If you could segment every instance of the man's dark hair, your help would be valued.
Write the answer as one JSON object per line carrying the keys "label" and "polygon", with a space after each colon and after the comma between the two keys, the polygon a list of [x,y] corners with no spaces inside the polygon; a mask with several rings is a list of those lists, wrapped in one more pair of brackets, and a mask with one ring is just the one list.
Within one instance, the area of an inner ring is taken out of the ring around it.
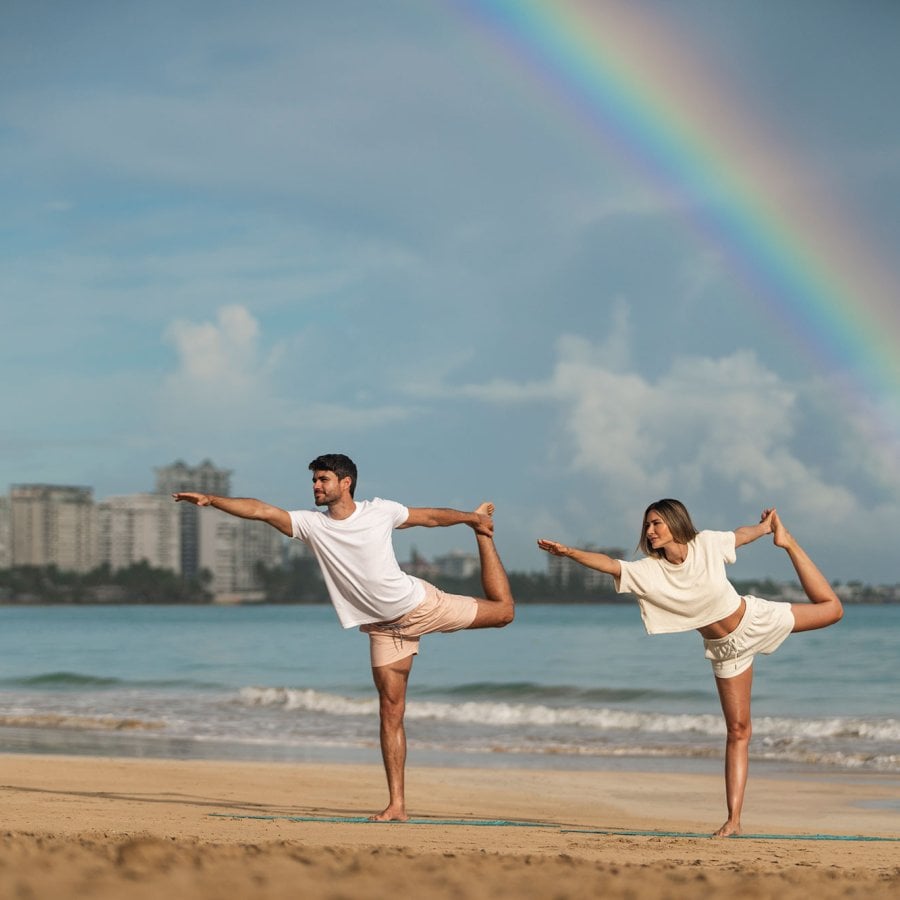
{"label": "man's dark hair", "polygon": [[357,480],[357,468],[354,462],[346,454],[322,454],[309,463],[309,471],[332,471],[340,480],[347,477],[351,478],[350,493],[353,498]]}

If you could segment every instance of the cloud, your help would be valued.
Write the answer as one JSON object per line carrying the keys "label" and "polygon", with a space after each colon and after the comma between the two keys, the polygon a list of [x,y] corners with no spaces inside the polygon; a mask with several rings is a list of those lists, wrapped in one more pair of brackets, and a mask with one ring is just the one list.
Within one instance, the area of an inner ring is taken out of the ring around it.
{"label": "cloud", "polygon": [[175,346],[179,362],[177,372],[168,380],[172,392],[183,393],[214,402],[221,398],[251,398],[264,388],[275,354],[263,359],[259,347],[259,327],[257,322],[244,306],[231,305],[220,308],[215,322],[193,323],[178,319],[169,326],[166,337]]}
{"label": "cloud", "polygon": [[[703,527],[732,528],[749,520],[765,506],[777,505],[820,551],[847,558],[846,525],[853,522],[853,541],[867,553],[884,541],[881,536],[894,517],[900,484],[882,469],[872,469],[873,452],[864,432],[855,429],[849,415],[839,441],[826,440],[835,409],[824,401],[828,386],[821,382],[792,382],[764,365],[752,351],[743,350],[720,356],[677,356],[653,369],[640,359],[641,370],[630,360],[628,310],[620,304],[607,340],[598,343],[570,334],[558,339],[554,366],[546,378],[519,383],[509,380],[446,389],[446,393],[496,404],[552,403],[556,425],[548,429],[546,470],[571,473],[580,478],[592,502],[585,504],[573,495],[567,504],[570,540],[602,530],[613,541],[633,530],[634,520],[647,503],[664,495],[683,498]],[[603,524],[597,525],[597,505],[602,509]]]}
{"label": "cloud", "polygon": [[801,504],[834,524],[855,511],[854,495],[844,486],[832,484],[798,454],[794,446],[799,388],[786,384],[747,350],[719,358],[680,358],[654,380],[634,372],[612,370],[592,359],[592,346],[582,338],[568,338],[552,379],[563,403],[562,420],[565,433],[570,439],[574,466],[603,479],[609,499],[619,508],[633,507],[635,497],[688,492],[701,496],[713,491],[727,493],[745,504],[768,504],[781,498]]}
{"label": "cloud", "polygon": [[244,305],[234,304],[221,307],[212,321],[174,320],[165,331],[165,339],[175,348],[177,359],[175,370],[165,378],[161,392],[161,417],[172,427],[202,432],[208,442],[219,437],[232,447],[256,448],[259,429],[280,435],[285,441],[299,434],[346,433],[385,426],[417,414],[415,405],[396,403],[364,391],[351,398],[333,396],[333,388],[323,389],[325,381],[319,357],[308,362],[289,350],[289,341],[295,347],[305,341],[302,328],[289,339],[269,346],[264,342],[259,322]]}

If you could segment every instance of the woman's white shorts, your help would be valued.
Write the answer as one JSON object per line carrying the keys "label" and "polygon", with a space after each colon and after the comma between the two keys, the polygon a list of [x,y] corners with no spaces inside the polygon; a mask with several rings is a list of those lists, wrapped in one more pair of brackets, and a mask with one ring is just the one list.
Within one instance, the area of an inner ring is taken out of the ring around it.
{"label": "woman's white shorts", "polygon": [[790,603],[771,601],[752,596],[745,596],[746,608],[745,613],[736,629],[724,638],[704,640],[705,657],[711,661],[714,674],[720,678],[736,677],[750,667],[756,654],[769,654],[778,648],[792,631],[795,623]]}

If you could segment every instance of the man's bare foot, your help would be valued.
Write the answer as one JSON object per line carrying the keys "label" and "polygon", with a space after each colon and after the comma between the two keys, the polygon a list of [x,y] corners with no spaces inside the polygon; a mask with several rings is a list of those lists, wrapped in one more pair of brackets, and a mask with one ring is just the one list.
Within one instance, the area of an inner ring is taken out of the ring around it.
{"label": "man's bare foot", "polygon": [[740,823],[734,823],[729,820],[724,823],[712,836],[715,837],[733,837],[741,834],[741,828]]}
{"label": "man's bare foot", "polygon": [[490,502],[483,502],[474,510],[474,514],[479,517],[478,521],[471,525],[477,536],[485,537],[489,539],[493,539],[494,524],[492,516],[494,512],[494,504]]}
{"label": "man's bare foot", "polygon": [[408,821],[409,817],[403,806],[395,805],[391,804],[384,810],[380,813],[371,815],[368,821],[379,822],[404,822]]}
{"label": "man's bare foot", "polygon": [[773,511],[771,516],[773,536],[773,541],[776,546],[786,549],[796,543],[795,540],[782,523],[776,512]]}

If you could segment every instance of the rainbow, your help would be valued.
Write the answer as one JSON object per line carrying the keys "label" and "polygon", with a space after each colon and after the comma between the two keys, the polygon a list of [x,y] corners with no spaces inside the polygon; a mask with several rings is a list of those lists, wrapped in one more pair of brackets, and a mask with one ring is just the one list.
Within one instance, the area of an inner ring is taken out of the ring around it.
{"label": "rainbow", "polygon": [[783,142],[769,134],[763,120],[721,73],[702,66],[703,53],[660,14],[651,16],[624,0],[450,0],[469,23],[529,73],[535,83],[574,113],[607,147],[613,146],[641,175],[662,190],[747,287],[749,294],[843,394],[854,418],[894,445],[900,442],[900,298],[898,275],[884,263],[888,256],[853,218],[846,201],[839,204],[809,176],[810,167],[791,158]]}

